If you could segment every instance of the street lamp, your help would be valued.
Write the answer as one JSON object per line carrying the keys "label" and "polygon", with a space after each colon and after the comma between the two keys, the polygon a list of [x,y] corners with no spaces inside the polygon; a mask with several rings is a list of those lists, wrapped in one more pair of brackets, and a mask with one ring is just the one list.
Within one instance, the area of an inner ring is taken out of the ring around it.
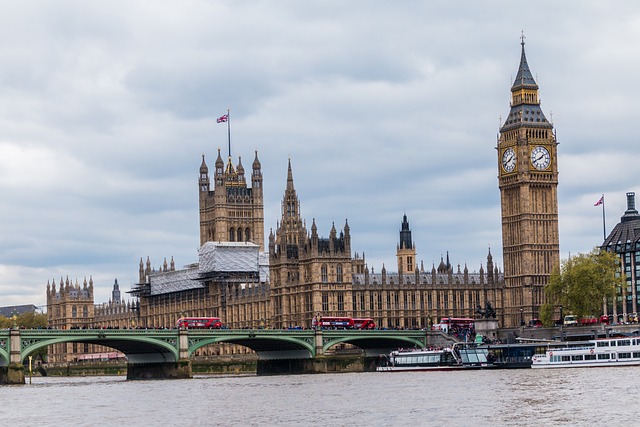
{"label": "street lamp", "polygon": [[14,308],[12,311],[12,317],[11,317],[13,321],[13,329],[17,329],[17,318],[18,318],[16,309]]}
{"label": "street lamp", "polygon": [[32,384],[32,373],[33,375],[32,366],[32,355],[30,355],[28,356],[29,364],[29,384]]}

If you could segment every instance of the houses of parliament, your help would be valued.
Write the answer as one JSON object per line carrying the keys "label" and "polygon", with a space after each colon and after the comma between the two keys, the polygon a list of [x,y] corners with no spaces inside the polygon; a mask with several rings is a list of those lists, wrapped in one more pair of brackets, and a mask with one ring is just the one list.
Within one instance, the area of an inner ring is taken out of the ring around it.
{"label": "houses of parliament", "polygon": [[[292,163],[288,161],[281,205],[281,217],[265,241],[262,167],[256,151],[248,177],[240,157],[235,165],[230,155],[225,162],[219,150],[211,172],[203,155],[198,176],[200,243],[198,261],[178,270],[172,257],[153,267],[150,258],[140,258],[138,279],[129,292],[130,302],[122,300],[117,279],[110,302],[94,306],[92,279],[81,284],[62,279],[47,284],[47,310],[50,326],[59,328],[88,327],[132,327],[155,328],[173,327],[180,316],[216,316],[229,328],[266,328],[311,327],[314,316],[371,317],[379,328],[426,328],[445,317],[474,317],[476,308],[490,302],[495,309],[500,327],[519,326],[522,320],[536,317],[544,298],[543,289],[559,259],[557,184],[558,178],[555,134],[540,107],[538,87],[527,64],[523,40],[518,72],[511,88],[510,112],[500,129],[496,147],[498,186],[500,190],[504,263],[503,272],[493,261],[490,249],[483,255],[479,270],[471,272],[467,265],[451,265],[448,254],[428,269],[420,262],[407,215],[399,216],[399,234],[396,248],[397,272],[367,265],[364,253],[354,252],[349,223],[331,224],[327,238],[320,237],[315,219],[303,219],[301,205],[296,191]],[[52,361],[70,359],[88,348],[70,348],[71,344],[59,344],[68,348],[51,349]]]}

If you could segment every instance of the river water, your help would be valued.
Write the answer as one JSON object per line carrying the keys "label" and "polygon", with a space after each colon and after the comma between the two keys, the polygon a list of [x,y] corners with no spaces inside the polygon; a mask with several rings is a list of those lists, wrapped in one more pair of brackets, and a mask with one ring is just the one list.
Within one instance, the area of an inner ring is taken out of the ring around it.
{"label": "river water", "polygon": [[454,372],[370,373],[324,374],[258,377],[254,375],[197,377],[187,380],[128,381],[122,377],[33,378],[33,384],[0,387],[0,419],[5,426],[214,426],[337,426],[350,425],[391,426],[529,426],[638,425],[638,381],[640,366],[615,368],[495,370]]}

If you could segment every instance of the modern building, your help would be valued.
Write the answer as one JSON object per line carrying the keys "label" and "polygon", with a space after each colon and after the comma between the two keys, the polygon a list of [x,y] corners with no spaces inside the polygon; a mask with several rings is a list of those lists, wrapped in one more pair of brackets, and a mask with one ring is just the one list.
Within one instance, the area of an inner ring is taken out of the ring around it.
{"label": "modern building", "polygon": [[612,313],[616,319],[621,314],[626,322],[629,313],[638,313],[638,308],[640,301],[640,216],[635,206],[635,193],[630,191],[627,195],[627,208],[619,222],[603,242],[601,249],[618,254],[621,263],[619,274],[625,273],[626,281],[626,286],[617,289],[616,301],[608,301],[606,311]]}
{"label": "modern building", "polygon": [[21,305],[9,306],[0,307],[0,316],[10,318],[14,315],[18,316],[25,313],[35,313],[37,309],[36,305],[30,304],[25,305]]}
{"label": "modern building", "polygon": [[510,111],[499,132],[497,145],[498,177],[501,201],[502,234],[505,288],[504,301],[504,326],[518,326],[524,319],[539,318],[539,307],[544,303],[544,286],[548,283],[553,268],[560,265],[557,192],[558,178],[557,143],[553,125],[546,118],[541,108],[538,88],[527,63],[523,37],[519,68],[511,89]]}

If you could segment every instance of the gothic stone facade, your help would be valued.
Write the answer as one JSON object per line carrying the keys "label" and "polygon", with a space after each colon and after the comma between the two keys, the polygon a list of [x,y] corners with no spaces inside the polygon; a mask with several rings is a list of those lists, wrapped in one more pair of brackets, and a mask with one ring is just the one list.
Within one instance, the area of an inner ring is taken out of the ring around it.
{"label": "gothic stone facade", "polygon": [[511,110],[500,131],[497,145],[499,186],[501,198],[503,255],[504,260],[505,293],[504,308],[505,322],[503,326],[518,326],[523,318],[537,318],[540,306],[544,303],[544,286],[548,283],[553,268],[559,265],[559,244],[557,187],[558,183],[557,144],[553,127],[546,118],[540,106],[538,87],[529,69],[526,59],[523,40],[519,69],[511,90]]}
{"label": "gothic stone facade", "polygon": [[[109,302],[94,306],[94,286],[93,279],[85,280],[81,287],[77,280],[74,285],[67,276],[66,281],[61,278],[58,287],[54,281],[47,283],[47,319],[48,327],[58,329],[111,328],[129,327],[136,314],[135,307],[132,302],[125,303],[120,297],[119,286],[116,279],[112,293],[112,298]],[[82,355],[89,353],[102,353],[113,352],[113,350],[103,346],[81,343],[59,343],[48,347],[48,363],[65,363],[77,361]]]}

